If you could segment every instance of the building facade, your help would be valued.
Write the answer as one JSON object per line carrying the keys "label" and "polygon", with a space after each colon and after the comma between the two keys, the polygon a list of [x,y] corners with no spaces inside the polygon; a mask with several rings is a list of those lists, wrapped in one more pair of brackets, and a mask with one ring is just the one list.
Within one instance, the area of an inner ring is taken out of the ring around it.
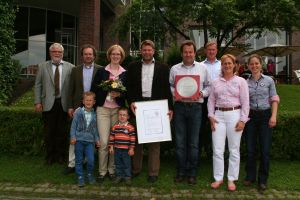
{"label": "building facade", "polygon": [[52,43],[57,42],[61,43],[65,47],[64,60],[68,61],[75,64],[80,63],[80,47],[84,44],[88,43],[94,45],[97,50],[104,51],[112,44],[116,43],[127,44],[119,40],[109,33],[109,29],[118,15],[121,13],[126,2],[121,0],[45,0],[41,1],[31,0],[18,0],[18,11],[16,15],[15,25],[16,53],[14,56],[15,59],[19,60],[23,67],[34,65],[49,59],[49,47]]}

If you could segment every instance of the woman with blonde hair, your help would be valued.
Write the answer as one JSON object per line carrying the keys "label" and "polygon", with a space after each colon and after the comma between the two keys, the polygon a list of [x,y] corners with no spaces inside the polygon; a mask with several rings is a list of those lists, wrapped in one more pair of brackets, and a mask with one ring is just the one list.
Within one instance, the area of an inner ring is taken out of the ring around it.
{"label": "woman with blonde hair", "polygon": [[96,180],[100,183],[102,183],[107,172],[109,173],[109,178],[113,181],[115,177],[115,173],[114,158],[113,154],[109,155],[108,148],[108,144],[110,131],[112,126],[117,122],[118,118],[118,108],[125,106],[125,95],[120,92],[114,91],[109,91],[99,85],[107,80],[119,80],[123,83],[125,83],[126,74],[126,70],[120,65],[125,57],[125,53],[122,47],[116,44],[111,46],[107,51],[107,58],[110,63],[105,67],[99,69],[96,74],[92,84],[92,90],[96,95],[96,102],[97,124],[100,137],[100,147],[98,151],[99,161],[99,175]]}
{"label": "woman with blonde hair", "polygon": [[212,132],[213,154],[213,174],[215,181],[210,185],[214,189],[218,188],[223,184],[224,168],[224,154],[226,137],[228,139],[229,157],[229,163],[227,176],[228,178],[228,183],[227,187],[229,191],[237,190],[234,181],[238,180],[240,164],[240,142],[243,129],[248,118],[249,108],[249,95],[247,83],[244,79],[234,74],[237,69],[234,56],[230,54],[226,54],[221,57],[221,77],[212,82],[211,91],[208,101],[208,118],[209,116]]}

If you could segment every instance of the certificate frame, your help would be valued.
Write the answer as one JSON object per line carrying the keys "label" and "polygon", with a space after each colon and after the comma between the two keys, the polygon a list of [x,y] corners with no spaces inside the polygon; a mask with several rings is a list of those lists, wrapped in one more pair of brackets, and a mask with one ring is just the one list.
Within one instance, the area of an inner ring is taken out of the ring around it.
{"label": "certificate frame", "polygon": [[175,100],[198,100],[200,97],[200,91],[199,93],[200,87],[200,76],[198,75],[176,75],[175,78],[175,84],[174,82],[175,87],[174,96],[175,96]]}
{"label": "certificate frame", "polygon": [[135,102],[136,110],[135,109],[136,115],[137,132],[138,140],[138,144],[157,142],[170,141],[172,140],[171,133],[170,122],[168,112],[169,112],[168,105],[168,100],[159,100],[147,101]]}

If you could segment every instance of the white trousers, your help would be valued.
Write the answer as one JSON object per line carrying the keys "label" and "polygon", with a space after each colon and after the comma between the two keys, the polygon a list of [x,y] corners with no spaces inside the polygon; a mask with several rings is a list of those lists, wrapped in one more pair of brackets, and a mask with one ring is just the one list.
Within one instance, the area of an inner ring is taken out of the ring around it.
{"label": "white trousers", "polygon": [[112,154],[109,155],[108,148],[109,137],[112,126],[115,125],[118,119],[118,108],[113,108],[97,107],[96,114],[97,112],[97,125],[100,138],[100,147],[98,151],[99,161],[99,175],[105,176],[108,170],[109,174],[115,174],[114,155]]}
{"label": "white trousers", "polygon": [[68,167],[74,168],[75,166],[75,145],[71,144],[69,146],[69,158]]}
{"label": "white trousers", "polygon": [[215,131],[212,132],[213,154],[213,167],[214,179],[217,181],[222,181],[224,174],[224,155],[226,136],[228,140],[229,156],[228,174],[227,174],[228,180],[233,181],[238,180],[240,164],[240,143],[242,131],[235,131],[235,127],[240,118],[240,110],[227,111],[223,112],[218,110],[215,113],[215,117],[218,122],[215,127]]}

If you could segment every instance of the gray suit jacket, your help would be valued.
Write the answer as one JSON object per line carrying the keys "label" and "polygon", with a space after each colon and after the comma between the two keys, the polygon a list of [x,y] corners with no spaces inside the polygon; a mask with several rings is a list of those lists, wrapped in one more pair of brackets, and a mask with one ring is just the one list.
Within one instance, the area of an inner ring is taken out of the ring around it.
{"label": "gray suit jacket", "polygon": [[[50,111],[53,106],[55,99],[55,94],[54,79],[51,61],[47,61],[38,65],[38,70],[35,82],[35,104],[40,103],[43,105],[43,111]],[[68,94],[71,71],[74,66],[74,65],[68,62],[64,61],[63,62],[62,68],[61,83],[61,101],[63,109],[66,113],[68,110],[68,100],[67,98]]]}

